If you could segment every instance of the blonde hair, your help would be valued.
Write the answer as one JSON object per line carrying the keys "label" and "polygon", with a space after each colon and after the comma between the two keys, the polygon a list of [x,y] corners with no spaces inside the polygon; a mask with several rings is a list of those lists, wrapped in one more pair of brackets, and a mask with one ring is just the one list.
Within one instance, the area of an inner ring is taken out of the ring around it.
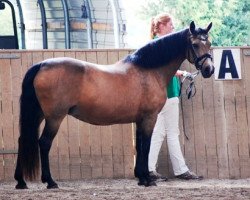
{"label": "blonde hair", "polygon": [[161,13],[163,14],[160,14],[156,16],[151,19],[150,35],[151,40],[152,39],[157,35],[158,32],[159,34],[159,26],[161,23],[164,24],[168,23],[171,19],[171,16],[165,13]]}

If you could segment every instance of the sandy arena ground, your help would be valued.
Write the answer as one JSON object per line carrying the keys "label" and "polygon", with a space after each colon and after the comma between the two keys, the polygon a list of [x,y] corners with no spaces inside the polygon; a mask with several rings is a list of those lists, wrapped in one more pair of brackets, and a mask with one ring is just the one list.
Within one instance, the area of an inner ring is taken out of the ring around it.
{"label": "sandy arena ground", "polygon": [[215,180],[191,181],[182,181],[174,179],[164,182],[160,182],[157,187],[145,187],[137,186],[137,181],[134,179],[121,179],[117,180],[109,179],[100,179],[96,180],[68,181],[62,182],[58,182],[60,189],[48,190],[45,185],[40,182],[36,182],[28,183],[29,190],[18,190],[14,189],[15,185],[15,182],[0,182],[0,200],[15,200],[19,199],[26,200],[74,200],[78,199],[85,200],[104,200],[102,199],[111,200],[158,200],[162,199],[167,200],[169,199],[174,200],[178,199],[187,200],[250,200],[250,179],[232,180]]}

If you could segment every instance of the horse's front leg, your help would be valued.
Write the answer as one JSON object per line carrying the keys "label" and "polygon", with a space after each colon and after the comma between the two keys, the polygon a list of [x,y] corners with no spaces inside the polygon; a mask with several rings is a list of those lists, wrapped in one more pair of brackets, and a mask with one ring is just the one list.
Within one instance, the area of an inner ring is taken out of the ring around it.
{"label": "horse's front leg", "polygon": [[51,120],[46,119],[45,126],[42,134],[39,140],[40,151],[41,161],[42,172],[41,179],[43,183],[47,183],[48,184],[47,187],[49,189],[58,188],[58,186],[56,182],[52,179],[50,171],[49,160],[49,152],[51,148],[52,142],[54,138],[55,137],[61,123],[62,119],[61,120],[49,119]]}
{"label": "horse's front leg", "polygon": [[136,149],[137,153],[135,169],[134,171],[135,175],[139,180],[138,185],[151,186],[156,186],[156,183],[150,179],[148,167],[148,156],[150,148],[151,137],[157,116],[154,115],[153,117],[145,119],[142,122],[136,123]]}
{"label": "horse's front leg", "polygon": [[134,174],[135,172],[135,178],[136,176],[139,180],[138,185],[142,185],[146,186],[155,185],[150,179],[149,175],[148,166],[148,157],[150,146],[151,136],[145,135],[141,130],[137,128],[136,133],[136,147],[137,153],[135,169]]}

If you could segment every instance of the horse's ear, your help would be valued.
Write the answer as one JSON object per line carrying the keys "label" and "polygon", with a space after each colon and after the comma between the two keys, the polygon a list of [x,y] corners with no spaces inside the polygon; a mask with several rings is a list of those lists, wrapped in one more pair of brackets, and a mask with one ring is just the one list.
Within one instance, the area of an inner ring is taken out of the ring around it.
{"label": "horse's ear", "polygon": [[207,34],[208,33],[212,26],[212,22],[211,22],[206,29]]}
{"label": "horse's ear", "polygon": [[193,20],[190,24],[190,28],[189,28],[191,33],[194,34],[195,34],[195,24]]}

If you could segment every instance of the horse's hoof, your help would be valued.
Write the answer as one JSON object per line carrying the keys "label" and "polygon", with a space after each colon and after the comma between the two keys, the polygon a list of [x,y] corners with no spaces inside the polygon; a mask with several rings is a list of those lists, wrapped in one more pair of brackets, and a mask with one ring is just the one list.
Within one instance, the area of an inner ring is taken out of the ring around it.
{"label": "horse's hoof", "polygon": [[146,186],[147,185],[147,181],[145,180],[139,180],[138,185],[139,186]]}
{"label": "horse's hoof", "polygon": [[154,181],[140,180],[139,179],[138,185],[141,186],[149,187],[152,186],[157,186],[156,182]]}
{"label": "horse's hoof", "polygon": [[28,189],[27,185],[25,184],[18,184],[14,187],[17,189]]}
{"label": "horse's hoof", "polygon": [[54,184],[49,185],[48,184],[47,189],[58,189],[59,188],[57,184],[55,182]]}
{"label": "horse's hoof", "polygon": [[147,187],[152,186],[157,186],[156,182],[154,181],[148,181]]}

